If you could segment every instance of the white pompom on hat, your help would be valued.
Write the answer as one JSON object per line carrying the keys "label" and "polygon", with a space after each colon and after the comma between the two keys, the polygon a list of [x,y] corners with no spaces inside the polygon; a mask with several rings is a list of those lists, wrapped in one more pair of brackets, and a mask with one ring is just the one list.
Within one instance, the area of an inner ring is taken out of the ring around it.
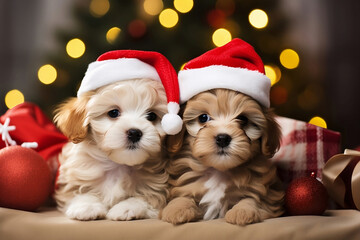
{"label": "white pompom on hat", "polygon": [[266,108],[270,107],[269,93],[271,85],[271,81],[265,74],[263,62],[252,46],[241,39],[234,39],[225,45],[211,50],[192,60],[185,64],[184,68],[179,72],[178,76],[180,92],[180,103],[184,103],[194,96],[204,91],[219,88],[228,89],[240,92],[253,98]]}
{"label": "white pompom on hat", "polygon": [[118,81],[142,78],[149,78],[153,80],[161,81],[167,96],[167,105],[168,113],[164,115],[161,122],[163,130],[170,135],[174,135],[181,131],[182,127],[182,120],[178,114],[179,110],[179,89],[176,71],[166,57],[157,52],[133,50],[115,50],[103,54],[94,62],[90,63],[77,93],[78,97],[89,91],[94,90],[98,88]]}

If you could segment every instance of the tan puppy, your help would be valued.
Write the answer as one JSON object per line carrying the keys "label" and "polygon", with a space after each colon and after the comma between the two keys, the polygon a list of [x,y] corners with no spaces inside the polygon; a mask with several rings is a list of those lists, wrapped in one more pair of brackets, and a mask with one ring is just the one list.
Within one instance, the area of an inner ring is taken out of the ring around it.
{"label": "tan puppy", "polygon": [[112,220],[126,220],[144,218],[157,218],[159,210],[166,204],[168,175],[164,170],[165,163],[162,145],[165,135],[160,122],[167,110],[167,103],[165,91],[160,81],[145,79],[133,79],[116,82],[85,93],[77,98],[72,98],[58,108],[55,120],[58,126],[71,141],[64,148],[59,158],[61,165],[57,182],[58,188],[55,193],[55,198],[61,211],[71,218],[81,220],[91,220],[105,217]]}
{"label": "tan puppy", "polygon": [[169,137],[169,150],[175,153],[167,168],[171,176],[169,181],[172,186],[170,193],[171,200],[161,214],[161,219],[174,224],[178,224],[201,219],[207,220],[224,217],[227,222],[241,225],[263,221],[265,219],[278,216],[283,213],[282,202],[284,194],[276,174],[276,169],[269,160],[279,146],[280,131],[271,111],[261,106],[254,100],[246,95],[235,91],[223,89],[213,89],[196,95],[187,102],[183,110],[184,129],[178,136]]}

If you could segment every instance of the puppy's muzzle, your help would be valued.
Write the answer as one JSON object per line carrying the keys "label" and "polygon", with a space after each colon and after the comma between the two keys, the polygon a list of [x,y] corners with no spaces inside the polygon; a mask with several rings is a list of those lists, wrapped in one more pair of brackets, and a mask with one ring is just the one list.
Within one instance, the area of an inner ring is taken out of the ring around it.
{"label": "puppy's muzzle", "polygon": [[230,135],[226,134],[221,133],[223,134],[218,134],[215,138],[216,143],[219,147],[224,148],[228,146],[229,146],[230,143],[232,139]]}
{"label": "puppy's muzzle", "polygon": [[139,142],[143,134],[141,130],[133,128],[131,129],[130,129],[126,132],[127,134],[127,138],[129,142],[133,144]]}

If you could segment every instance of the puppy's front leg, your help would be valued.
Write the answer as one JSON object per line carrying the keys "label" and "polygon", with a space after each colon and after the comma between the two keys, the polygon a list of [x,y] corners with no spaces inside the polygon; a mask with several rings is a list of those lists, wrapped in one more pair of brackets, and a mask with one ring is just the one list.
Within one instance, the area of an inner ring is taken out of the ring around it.
{"label": "puppy's front leg", "polygon": [[165,221],[169,222],[173,224],[179,224],[188,222],[196,220],[202,217],[202,212],[200,208],[198,207],[193,199],[185,197],[179,197],[170,201],[166,207],[163,210],[160,218]]}
{"label": "puppy's front leg", "polygon": [[157,218],[158,214],[158,210],[154,209],[150,204],[141,198],[132,197],[120,202],[112,207],[106,216],[108,219],[115,220],[119,220],[123,221],[135,219],[152,218]]}
{"label": "puppy's front leg", "polygon": [[241,200],[237,203],[237,204],[233,206],[233,208],[228,211],[225,216],[225,220],[230,223],[239,225],[243,225],[259,222],[265,219],[262,215],[262,210],[261,212],[257,203],[254,199],[250,198],[246,198]]}
{"label": "puppy's front leg", "polygon": [[80,220],[92,220],[104,218],[107,212],[107,208],[102,204],[99,198],[93,195],[89,194],[83,194],[75,196],[66,206],[65,214],[70,218]]}

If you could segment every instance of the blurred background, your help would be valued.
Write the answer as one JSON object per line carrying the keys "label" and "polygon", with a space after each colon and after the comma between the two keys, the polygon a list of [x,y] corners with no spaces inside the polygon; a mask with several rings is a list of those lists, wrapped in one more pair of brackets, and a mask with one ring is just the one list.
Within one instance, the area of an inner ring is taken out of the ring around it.
{"label": "blurred background", "polygon": [[126,49],[151,50],[161,52],[173,63],[176,70],[180,70],[182,65],[187,61],[215,47],[224,45],[233,38],[241,38],[250,43],[262,58],[265,65],[266,73],[272,81],[271,104],[277,114],[283,116],[305,121],[314,121],[319,125],[341,133],[342,137],[342,148],[354,148],[360,145],[360,113],[359,109],[360,95],[360,48],[359,44],[360,30],[360,0],[345,0],[340,2],[335,0],[130,0],[36,0],[29,1],[15,0],[0,0],[0,114],[23,101],[29,101],[38,104],[51,119],[55,106],[68,97],[75,95],[89,63],[95,61],[99,55],[109,50]]}

